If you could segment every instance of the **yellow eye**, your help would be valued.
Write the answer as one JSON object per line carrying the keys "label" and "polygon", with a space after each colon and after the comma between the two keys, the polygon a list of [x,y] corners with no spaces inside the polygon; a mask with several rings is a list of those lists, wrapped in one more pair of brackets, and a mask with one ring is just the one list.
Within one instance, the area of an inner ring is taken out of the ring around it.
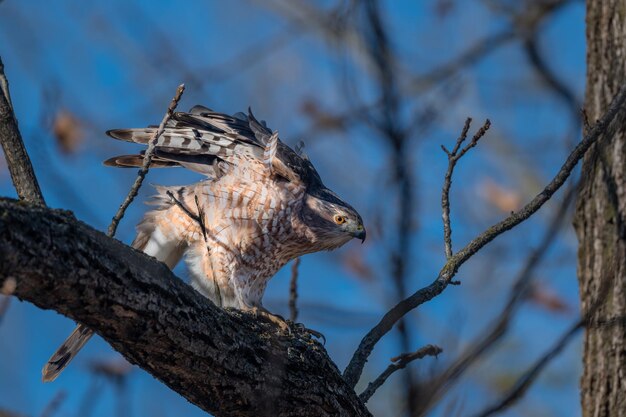
{"label": "yellow eye", "polygon": [[345,223],[346,219],[344,216],[339,215],[335,215],[334,218],[335,223],[337,224],[341,224]]}

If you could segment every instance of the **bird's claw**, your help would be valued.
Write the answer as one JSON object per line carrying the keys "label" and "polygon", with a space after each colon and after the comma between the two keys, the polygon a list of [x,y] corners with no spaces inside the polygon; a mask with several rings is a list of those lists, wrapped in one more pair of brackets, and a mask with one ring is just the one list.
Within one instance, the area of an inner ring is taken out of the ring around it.
{"label": "bird's claw", "polygon": [[293,335],[292,328],[293,327],[298,330],[306,333],[322,340],[322,344],[326,345],[326,338],[321,332],[305,327],[302,323],[298,323],[288,320],[277,314],[271,313],[263,308],[254,307],[249,310],[249,312],[256,317],[262,317],[278,326],[282,332],[291,336]]}
{"label": "bird's claw", "polygon": [[262,317],[278,326],[281,330],[281,331],[290,335],[292,334],[291,329],[288,322],[282,316],[275,314],[271,313],[265,309],[257,307],[253,307],[249,312],[256,317]]}
{"label": "bird's claw", "polygon": [[322,340],[323,345],[325,345],[326,341],[325,337],[322,333],[312,329],[305,327],[303,323],[290,322],[293,326],[299,330],[307,333],[317,338]]}

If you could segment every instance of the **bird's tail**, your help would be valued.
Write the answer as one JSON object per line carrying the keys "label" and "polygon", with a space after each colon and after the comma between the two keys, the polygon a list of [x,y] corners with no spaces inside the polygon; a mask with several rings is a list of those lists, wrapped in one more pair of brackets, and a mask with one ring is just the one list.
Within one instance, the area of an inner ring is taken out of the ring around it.
{"label": "bird's tail", "polygon": [[43,368],[42,371],[42,382],[49,382],[54,381],[63,370],[76,355],[85,344],[93,335],[93,331],[84,325],[78,324],[76,328],[51,357]]}

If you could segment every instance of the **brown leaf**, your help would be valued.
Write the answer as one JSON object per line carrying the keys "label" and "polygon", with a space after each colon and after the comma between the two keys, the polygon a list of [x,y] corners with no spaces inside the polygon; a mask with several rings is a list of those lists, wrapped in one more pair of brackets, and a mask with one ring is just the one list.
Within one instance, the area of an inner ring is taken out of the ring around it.
{"label": "brown leaf", "polygon": [[527,299],[534,304],[551,312],[556,313],[561,313],[566,314],[572,312],[573,308],[553,291],[544,285],[535,283],[531,287],[527,296]]}
{"label": "brown leaf", "polygon": [[59,110],[55,116],[52,127],[53,133],[56,139],[58,145],[62,152],[66,154],[71,154],[75,152],[82,141],[84,136],[80,121],[71,113],[66,110]]}
{"label": "brown leaf", "polygon": [[522,197],[517,191],[508,189],[496,183],[490,179],[482,181],[479,190],[480,195],[489,203],[501,211],[507,213],[514,211],[520,208],[522,203]]}

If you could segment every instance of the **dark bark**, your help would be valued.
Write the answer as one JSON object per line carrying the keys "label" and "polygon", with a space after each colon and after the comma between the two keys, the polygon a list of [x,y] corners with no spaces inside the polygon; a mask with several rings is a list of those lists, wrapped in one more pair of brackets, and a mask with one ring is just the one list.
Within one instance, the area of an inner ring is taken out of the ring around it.
{"label": "dark bark", "polygon": [[[575,226],[580,243],[578,265],[581,305],[584,314],[598,299],[602,301],[594,315],[584,337],[583,372],[581,383],[581,401],[584,416],[605,417],[626,417],[626,329],[623,324],[614,326],[593,326],[594,322],[603,321],[626,315],[626,126],[621,124],[614,135],[603,137],[585,157],[582,172],[582,181],[575,219]],[[599,117],[607,108],[612,96],[626,80],[626,44],[623,39],[626,28],[626,0],[587,0],[587,57],[588,63],[585,108],[591,122]],[[610,287],[606,294],[602,294],[606,284]]]}
{"label": "dark bark", "polygon": [[0,57],[0,143],[5,155],[12,180],[20,199],[35,205],[45,205],[41,191],[35,176],[31,162],[25,149],[12,107],[8,87],[8,82],[4,74],[4,66]]}
{"label": "dark bark", "polygon": [[138,365],[199,407],[218,416],[367,416],[368,412],[353,390],[347,385],[321,345],[295,330],[293,336],[277,335],[275,325],[239,312],[220,309],[173,275],[166,266],[76,220],[69,212],[25,205],[9,199],[0,199],[0,288],[9,277],[17,280],[15,295],[44,309],[53,309],[94,329],[99,334],[131,362]]}

